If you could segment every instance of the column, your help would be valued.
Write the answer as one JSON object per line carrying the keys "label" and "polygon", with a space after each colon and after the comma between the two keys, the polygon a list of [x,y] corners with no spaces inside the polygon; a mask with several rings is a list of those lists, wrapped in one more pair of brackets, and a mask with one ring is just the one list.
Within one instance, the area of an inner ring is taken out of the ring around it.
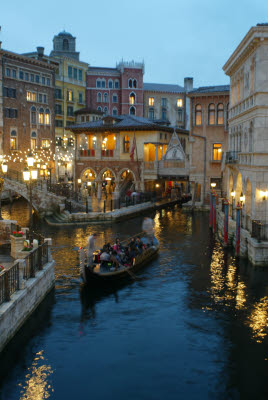
{"label": "column", "polygon": [[96,142],[95,157],[97,159],[101,159],[101,135],[99,132],[97,135],[96,133],[96,138],[97,138]]}
{"label": "column", "polygon": [[240,205],[239,204],[236,208],[236,230],[235,247],[235,255],[238,256],[240,255],[240,240],[241,222],[241,209],[242,209]]}
{"label": "column", "polygon": [[157,172],[158,162],[158,144],[155,144],[155,156],[154,167]]}

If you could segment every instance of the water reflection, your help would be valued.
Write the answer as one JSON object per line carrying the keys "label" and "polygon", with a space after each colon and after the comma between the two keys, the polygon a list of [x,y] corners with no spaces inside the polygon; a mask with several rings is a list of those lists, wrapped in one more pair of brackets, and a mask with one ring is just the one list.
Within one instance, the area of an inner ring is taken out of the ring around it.
{"label": "water reflection", "polygon": [[51,380],[50,376],[53,372],[51,366],[46,363],[43,355],[44,351],[42,350],[37,353],[35,358],[31,366],[28,370],[29,371],[25,377],[25,384],[19,384],[22,388],[20,393],[21,395],[20,400],[39,400],[48,399],[54,391],[51,385]]}
{"label": "water reflection", "polygon": [[260,301],[254,304],[251,312],[248,318],[248,323],[253,333],[253,338],[259,343],[261,343],[267,335],[268,333],[268,298],[266,295],[264,298],[260,299]]}

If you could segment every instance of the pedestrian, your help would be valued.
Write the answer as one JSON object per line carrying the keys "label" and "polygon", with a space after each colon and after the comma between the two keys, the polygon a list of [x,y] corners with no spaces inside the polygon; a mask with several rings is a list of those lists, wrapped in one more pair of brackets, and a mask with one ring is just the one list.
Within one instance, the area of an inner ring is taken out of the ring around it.
{"label": "pedestrian", "polygon": [[142,225],[142,229],[146,234],[148,239],[148,243],[149,245],[153,245],[154,239],[154,222],[151,218],[147,217],[145,217]]}
{"label": "pedestrian", "polygon": [[95,240],[97,235],[98,234],[94,233],[88,237],[87,248],[87,262],[88,266],[91,266],[93,263],[93,254],[95,250]]}

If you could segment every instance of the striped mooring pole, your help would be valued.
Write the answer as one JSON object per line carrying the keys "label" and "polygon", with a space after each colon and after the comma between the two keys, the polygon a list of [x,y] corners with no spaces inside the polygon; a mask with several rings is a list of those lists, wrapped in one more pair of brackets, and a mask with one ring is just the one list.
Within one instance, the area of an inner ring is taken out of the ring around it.
{"label": "striped mooring pole", "polygon": [[236,233],[235,250],[235,255],[238,256],[240,255],[240,240],[241,222],[241,210],[242,208],[239,202],[236,207]]}
{"label": "striped mooring pole", "polygon": [[213,202],[213,233],[217,232],[216,231],[216,193],[214,193],[212,194]]}

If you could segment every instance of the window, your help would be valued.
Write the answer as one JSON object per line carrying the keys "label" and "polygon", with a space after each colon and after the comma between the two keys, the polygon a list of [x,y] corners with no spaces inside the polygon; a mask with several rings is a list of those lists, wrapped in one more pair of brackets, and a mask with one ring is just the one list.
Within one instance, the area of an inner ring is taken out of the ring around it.
{"label": "window", "polygon": [[44,110],[45,109],[41,108],[39,110],[39,120],[38,118],[39,124],[44,124]]}
{"label": "window", "polygon": [[213,146],[213,161],[221,161],[221,156],[222,148],[221,144],[217,143],[214,143]]}
{"label": "window", "polygon": [[43,97],[43,102],[46,103],[47,103],[47,95],[44,94]]}
{"label": "window", "polygon": [[135,93],[132,92],[129,97],[129,103],[131,104],[135,104],[135,102],[136,98]]}
{"label": "window", "polygon": [[[24,77],[26,81],[29,81],[29,73],[25,72],[25,76]],[[15,71],[16,72],[14,69],[13,72]]]}
{"label": "window", "polygon": [[108,113],[108,108],[106,107],[105,106],[103,110],[105,114],[106,116]]}
{"label": "window", "polygon": [[115,80],[114,85],[114,86],[117,90],[119,87],[119,81],[117,80]]}
{"label": "window", "polygon": [[83,79],[83,73],[81,72],[83,72],[80,68],[78,71],[78,77],[81,82]]}
{"label": "window", "polygon": [[44,86],[46,81],[45,77],[42,76],[42,83]]}
{"label": "window", "polygon": [[106,88],[106,82],[103,78],[102,83],[102,88]]}
{"label": "window", "polygon": [[5,97],[16,98],[16,89],[11,88],[3,87],[3,96]]}
{"label": "window", "polygon": [[134,87],[132,85],[132,79],[129,79],[128,82],[128,87],[130,88]]}
{"label": "window", "polygon": [[112,115],[117,116],[118,114],[117,108],[115,107],[114,106],[112,113]]}
{"label": "window", "polygon": [[111,88],[113,88],[113,82],[110,78],[108,82],[108,87]]}
{"label": "window", "polygon": [[40,82],[40,76],[39,75],[35,75],[35,82],[38,83]]}
{"label": "window", "polygon": [[41,103],[43,98],[42,94],[39,93],[38,96],[38,102],[40,102]]}
{"label": "window", "polygon": [[46,81],[47,86],[50,86],[50,78],[47,78]]}
{"label": "window", "polygon": [[17,148],[17,132],[14,130],[12,130],[10,134],[10,149],[12,150],[16,150]]}
{"label": "window", "polygon": [[73,68],[73,78],[77,80],[77,75],[78,77],[77,72],[77,68]]}
{"label": "window", "polygon": [[96,83],[96,87],[99,88],[101,88],[101,80],[99,79],[97,79]]}
{"label": "window", "polygon": [[73,107],[72,106],[68,106],[67,109],[67,116],[73,116]]}
{"label": "window", "polygon": [[129,137],[126,135],[125,134],[123,141],[123,152],[125,153],[129,153],[130,144]]}
{"label": "window", "polygon": [[162,120],[166,120],[167,118],[167,112],[166,108],[162,108],[161,114],[161,118]]}
{"label": "window", "polygon": [[117,94],[113,94],[112,98],[112,102],[115,103],[119,102],[118,101],[118,97]]}
{"label": "window", "polygon": [[5,73],[6,76],[9,77],[11,76],[11,72],[10,68],[6,68]]}
{"label": "window", "polygon": [[9,108],[5,108],[4,111],[4,117],[9,118],[18,118],[18,111],[17,109]]}
{"label": "window", "polygon": [[[12,77],[15,78],[16,78],[17,74],[17,71],[14,69],[12,69]],[[26,80],[29,80],[29,74],[28,73],[24,73],[28,75],[28,79]]]}
{"label": "window", "polygon": [[163,133],[160,133],[160,140],[162,140]]}
{"label": "window", "polygon": [[68,66],[68,77],[71,78],[72,78],[72,67],[70,66]]}
{"label": "window", "polygon": [[63,121],[61,120],[57,120],[56,118],[55,122],[55,126],[58,127],[63,127]]}
{"label": "window", "polygon": [[35,131],[32,131],[31,134],[31,149],[34,150],[36,149],[37,145],[37,135]]}
{"label": "window", "polygon": [[165,98],[161,98],[161,105],[162,107],[166,107],[167,103],[167,99]]}
{"label": "window", "polygon": [[42,148],[49,148],[50,147],[50,143],[49,139],[42,139],[41,144]]}
{"label": "window", "polygon": [[182,110],[178,110],[178,122],[182,122],[183,120],[183,111]]}
{"label": "window", "polygon": [[62,106],[60,104],[56,104],[55,107],[55,114],[60,115],[62,115]]}
{"label": "window", "polygon": [[31,124],[36,124],[36,109],[33,105],[33,107],[31,107]]}
{"label": "window", "polygon": [[154,120],[154,109],[152,108],[149,109],[148,117],[149,119]]}
{"label": "window", "polygon": [[149,106],[154,106],[154,97],[149,97]]}
{"label": "window", "polygon": [[81,116],[81,122],[85,122],[85,116]]}
{"label": "window", "polygon": [[198,103],[195,107],[195,125],[198,126],[202,125],[202,106],[199,104]]}
{"label": "window", "polygon": [[57,88],[55,90],[55,98],[57,99],[61,99],[62,98],[61,93],[61,89]]}
{"label": "window", "polygon": [[[22,81],[24,79],[24,75],[23,71],[20,70],[19,73],[19,77]],[[9,74],[9,76],[10,76],[10,75]]]}
{"label": "window", "polygon": [[210,178],[210,183],[216,183],[216,186],[213,188],[216,190],[221,190],[221,186],[222,182],[221,178]]}
{"label": "window", "polygon": [[78,101],[81,105],[83,102],[83,93],[79,92]]}
{"label": "window", "polygon": [[69,43],[68,39],[64,38],[63,41],[63,50],[69,50]]}
{"label": "window", "polygon": [[181,99],[177,99],[177,107],[181,108],[182,106],[183,108],[183,100]]}
{"label": "window", "polygon": [[135,107],[131,106],[133,107],[130,107],[129,114],[132,115],[136,115],[136,111]]}
{"label": "window", "polygon": [[73,101],[73,94],[72,90],[67,90],[67,101]]}
{"label": "window", "polygon": [[46,125],[50,125],[50,111],[51,110],[47,109],[45,111],[45,123]]}
{"label": "window", "polygon": [[100,107],[97,107],[97,110],[101,112],[102,112],[102,107],[98,106]]}
{"label": "window", "polygon": [[30,75],[31,79],[31,82],[34,82],[34,74],[32,74]]}
{"label": "window", "polygon": [[217,124],[219,125],[223,125],[224,123],[224,107],[222,103],[219,103],[217,107]]}
{"label": "window", "polygon": [[97,95],[97,102],[102,102],[102,95],[103,94],[99,93]]}
{"label": "window", "polygon": [[214,125],[215,123],[215,106],[212,102],[212,104],[209,104],[208,113],[208,124],[210,125]]}
{"label": "window", "polygon": [[133,88],[137,88],[137,81],[135,78],[133,81]]}
{"label": "window", "polygon": [[106,93],[104,93],[103,97],[103,101],[106,102],[108,102],[108,94]]}

